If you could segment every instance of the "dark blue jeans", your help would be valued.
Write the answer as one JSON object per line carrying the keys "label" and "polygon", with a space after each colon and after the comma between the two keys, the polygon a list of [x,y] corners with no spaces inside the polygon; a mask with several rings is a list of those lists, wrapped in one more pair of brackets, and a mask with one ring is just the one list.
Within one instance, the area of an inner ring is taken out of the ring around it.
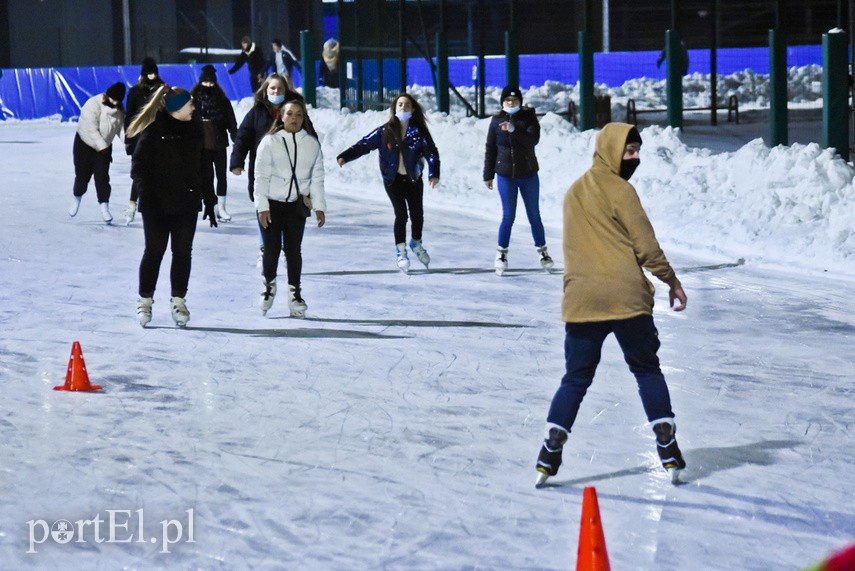
{"label": "dark blue jeans", "polygon": [[497,185],[502,203],[503,213],[498,235],[498,247],[507,248],[509,244],[513,225],[515,220],[518,194],[522,196],[528,219],[530,225],[535,246],[540,247],[545,245],[545,233],[539,210],[539,176],[537,174],[526,178],[511,178],[497,175]]}
{"label": "dark blue jeans", "polygon": [[628,319],[608,321],[566,324],[565,349],[566,372],[558,389],[553,398],[547,420],[564,428],[569,432],[573,425],[581,403],[593,380],[596,369],[601,357],[602,345],[609,334],[613,332],[624,354],[625,360],[636,379],[640,396],[648,421],[673,417],[669,393],[666,382],[660,368],[657,354],[660,344],[652,315],[644,315]]}

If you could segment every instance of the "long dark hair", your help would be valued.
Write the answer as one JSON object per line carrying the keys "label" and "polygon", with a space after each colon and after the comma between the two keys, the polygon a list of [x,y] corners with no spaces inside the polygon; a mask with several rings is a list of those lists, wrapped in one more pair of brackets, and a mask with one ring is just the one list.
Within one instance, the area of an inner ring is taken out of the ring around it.
{"label": "long dark hair", "polygon": [[413,96],[404,92],[396,96],[392,101],[389,120],[385,123],[383,135],[383,142],[387,145],[400,143],[401,123],[395,114],[398,100],[403,97],[409,99],[413,107],[412,116],[408,124],[418,127],[423,130],[429,135],[429,131],[423,109]]}
{"label": "long dark hair", "polygon": [[[210,89],[212,89],[214,97],[218,104],[230,104],[230,101],[218,83],[214,83]],[[200,80],[191,90],[190,93],[194,101],[198,101],[201,90],[205,88]]]}
{"label": "long dark hair", "polygon": [[[294,98],[290,99],[286,99],[283,103],[281,107],[283,111],[286,105],[292,104],[300,106],[303,112],[304,116],[302,128],[310,135],[316,139],[318,139],[317,133],[312,123],[309,118],[307,107],[304,100],[301,98]],[[279,131],[284,129],[284,125],[283,114],[280,112],[274,120],[267,134],[271,135]]]}

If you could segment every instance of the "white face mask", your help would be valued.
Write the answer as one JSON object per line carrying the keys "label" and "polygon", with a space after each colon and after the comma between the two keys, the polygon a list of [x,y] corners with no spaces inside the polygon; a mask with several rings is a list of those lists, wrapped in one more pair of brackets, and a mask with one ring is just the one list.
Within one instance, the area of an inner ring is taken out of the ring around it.
{"label": "white face mask", "polygon": [[401,123],[406,123],[410,120],[412,116],[412,112],[402,111],[396,111],[395,115]]}
{"label": "white face mask", "polygon": [[511,115],[513,115],[519,111],[521,107],[522,106],[517,106],[511,107],[507,105],[503,105],[503,110],[507,113]]}

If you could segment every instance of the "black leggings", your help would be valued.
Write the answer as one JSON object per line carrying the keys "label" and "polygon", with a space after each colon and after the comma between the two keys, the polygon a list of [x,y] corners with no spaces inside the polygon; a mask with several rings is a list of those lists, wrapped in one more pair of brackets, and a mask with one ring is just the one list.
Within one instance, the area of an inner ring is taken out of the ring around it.
{"label": "black leggings", "polygon": [[171,239],[172,262],[170,276],[172,297],[186,297],[191,267],[191,254],[198,216],[195,212],[169,216],[156,212],[147,211],[142,214],[145,242],[145,248],[139,270],[139,297],[153,297],[157,282],[161,263],[168,243]]}
{"label": "black leggings", "polygon": [[221,197],[227,195],[226,168],[226,149],[202,149],[202,169],[203,183],[206,189],[214,190],[214,177],[216,174],[216,195]]}
{"label": "black leggings", "polygon": [[395,216],[394,229],[395,244],[406,242],[406,226],[408,219],[408,211],[412,224],[411,233],[413,239],[417,241],[421,240],[424,221],[423,208],[423,183],[421,179],[414,181],[404,175],[399,174],[392,182],[384,180],[384,185],[388,196],[392,204]]}
{"label": "black leggings", "polygon": [[75,173],[73,192],[74,196],[79,197],[85,195],[90,180],[94,175],[97,198],[99,203],[109,202],[111,194],[111,189],[109,173],[109,166],[112,160],[112,146],[108,148],[107,153],[102,153],[87,145],[76,133],[73,146],[73,158]]}
{"label": "black leggings", "polygon": [[307,219],[302,215],[299,202],[282,202],[269,200],[271,221],[266,228],[262,230],[264,244],[263,265],[264,278],[269,282],[276,278],[280,250],[285,249],[288,284],[299,288],[301,280],[302,263],[301,246]]}

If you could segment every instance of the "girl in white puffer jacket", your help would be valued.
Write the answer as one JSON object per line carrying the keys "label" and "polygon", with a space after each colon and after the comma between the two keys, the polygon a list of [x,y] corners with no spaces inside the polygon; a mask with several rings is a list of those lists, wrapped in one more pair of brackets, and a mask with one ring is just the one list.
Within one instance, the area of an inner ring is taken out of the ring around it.
{"label": "girl in white puffer jacket", "polygon": [[290,316],[304,318],[307,306],[301,295],[300,281],[302,268],[301,247],[306,221],[314,208],[318,227],[325,224],[325,209],[323,158],[317,134],[306,120],[307,112],[303,100],[286,101],[269,132],[258,145],[255,165],[255,182],[254,199],[264,243],[263,270],[265,291],[261,295],[260,306],[264,315],[271,308],[276,292],[276,276],[280,249],[285,251],[288,279]]}

